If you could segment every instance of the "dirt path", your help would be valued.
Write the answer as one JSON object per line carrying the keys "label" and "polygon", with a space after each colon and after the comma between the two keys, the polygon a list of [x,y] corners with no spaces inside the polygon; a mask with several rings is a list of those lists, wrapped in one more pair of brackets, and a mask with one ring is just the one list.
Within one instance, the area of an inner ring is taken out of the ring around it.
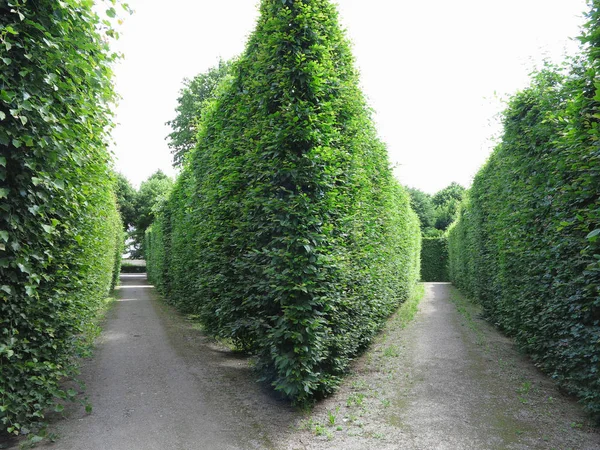
{"label": "dirt path", "polygon": [[95,357],[86,364],[82,374],[93,409],[91,415],[74,406],[50,428],[59,435],[59,441],[47,447],[58,450],[126,450],[311,449],[506,450],[515,449],[600,450],[600,436],[590,428],[578,404],[558,393],[551,380],[539,373],[527,358],[519,354],[511,342],[478,318],[479,311],[448,284],[429,283],[414,320],[406,326],[403,310],[391,321],[371,349],[357,361],[338,394],[318,404],[310,414],[302,414],[275,398],[270,390],[256,383],[247,359],[236,355],[206,338],[196,326],[159,301],[143,275],[123,276],[117,304],[110,313]]}
{"label": "dirt path", "polygon": [[415,320],[404,328],[398,319],[393,319],[371,350],[358,361],[354,374],[335,396],[320,404],[305,421],[302,433],[294,436],[286,444],[286,448],[313,449],[506,450],[515,449],[600,450],[600,435],[590,427],[578,404],[558,393],[552,381],[537,371],[531,362],[517,351],[512,343],[479,318],[479,309],[460,295],[456,289],[445,283],[428,283]]}
{"label": "dirt path", "polygon": [[247,361],[206,339],[199,330],[156,300],[153,288],[146,282],[145,275],[123,275],[117,303],[111,311],[94,358],[83,369],[82,375],[93,410],[89,415],[80,407],[71,409],[66,420],[58,420],[51,430],[59,435],[58,441],[50,447],[59,450],[180,450],[203,449],[263,449],[274,448],[270,438],[275,430],[288,430],[291,422],[297,419],[297,414],[288,405],[273,398],[269,392],[256,383]]}

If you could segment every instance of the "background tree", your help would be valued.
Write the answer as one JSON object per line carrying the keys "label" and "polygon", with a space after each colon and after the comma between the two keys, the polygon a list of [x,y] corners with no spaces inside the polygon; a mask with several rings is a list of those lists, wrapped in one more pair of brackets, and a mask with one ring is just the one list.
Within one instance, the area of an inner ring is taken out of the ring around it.
{"label": "background tree", "polygon": [[415,188],[407,188],[407,192],[409,193],[412,208],[420,219],[421,229],[425,230],[433,227],[435,223],[435,212],[432,200],[431,195]]}
{"label": "background tree", "polygon": [[132,227],[133,227],[137,219],[137,213],[136,209],[137,205],[137,192],[128,179],[122,173],[116,173],[115,192],[117,198],[117,202],[125,231],[127,231]]}
{"label": "background tree", "polygon": [[445,231],[449,226],[457,217],[459,207],[464,197],[466,190],[463,186],[453,181],[449,186],[439,191],[431,197],[435,210],[435,218],[434,227],[439,230]]}
{"label": "background tree", "polygon": [[227,75],[233,62],[220,60],[217,66],[211,68],[206,72],[195,76],[192,80],[184,79],[184,86],[181,90],[176,109],[176,117],[167,123],[173,130],[168,136],[168,145],[171,149],[173,156],[173,166],[178,167],[182,164],[185,154],[191,150],[196,145],[197,124],[202,117],[203,111],[208,101],[214,98],[216,90],[219,84]]}
{"label": "background tree", "polygon": [[142,183],[135,197],[134,209],[135,217],[132,223],[133,228],[129,234],[133,241],[130,247],[130,257],[133,259],[140,258],[144,258],[143,244],[144,240],[145,232],[155,219],[158,206],[165,201],[170,191],[173,184],[173,180],[160,170],[158,170]]}
{"label": "background tree", "polygon": [[431,195],[417,189],[411,188],[407,188],[411,201],[411,206],[419,217],[421,225],[421,229],[424,236],[435,237],[440,236],[456,218],[459,206],[465,194],[466,189],[457,183],[453,182],[448,186],[435,194]]}

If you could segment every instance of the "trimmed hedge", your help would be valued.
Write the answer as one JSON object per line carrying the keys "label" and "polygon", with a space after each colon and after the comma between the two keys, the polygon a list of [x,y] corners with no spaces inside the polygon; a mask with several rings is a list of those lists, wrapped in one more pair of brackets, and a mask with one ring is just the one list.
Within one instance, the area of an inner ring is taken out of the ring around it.
{"label": "trimmed hedge", "polygon": [[107,103],[113,98],[110,65],[112,59],[104,36],[97,31],[99,19],[92,11],[91,3],[39,0],[10,7],[0,3],[0,64],[0,217],[0,431],[27,434],[32,424],[42,419],[45,411],[57,401],[76,394],[61,390],[61,380],[75,372],[74,360],[80,349],[79,338],[116,281],[113,275],[120,260],[122,227],[116,207],[109,153],[106,149],[106,131],[111,125]]}
{"label": "trimmed hedge", "polygon": [[600,416],[600,171],[598,43],[598,6],[594,1],[588,33],[583,39],[590,42],[589,59],[574,60],[569,72],[547,68],[536,75],[530,87],[512,97],[504,116],[504,134],[502,142],[475,178],[468,200],[463,206],[459,219],[450,230],[450,271],[452,281],[472,297],[480,300],[489,319],[516,339],[519,345],[529,353],[537,365],[550,374],[567,391],[577,395],[593,415]]}
{"label": "trimmed hedge", "polygon": [[449,282],[448,261],[448,238],[444,236],[430,238],[424,237],[422,241],[421,260],[421,281],[428,282]]}
{"label": "trimmed hedge", "polygon": [[390,314],[409,296],[419,277],[420,230],[418,218],[410,208],[408,196],[392,176],[385,147],[378,139],[358,83],[348,42],[341,31],[334,6],[328,0],[262,0],[259,22],[241,59],[232,66],[230,78],[222,85],[215,102],[204,111],[197,147],[189,157],[160,218],[147,234],[148,270],[151,280],[181,309],[199,314],[208,332],[229,339],[257,357],[259,371],[277,390],[298,403],[334,391],[353,357],[366,346]]}

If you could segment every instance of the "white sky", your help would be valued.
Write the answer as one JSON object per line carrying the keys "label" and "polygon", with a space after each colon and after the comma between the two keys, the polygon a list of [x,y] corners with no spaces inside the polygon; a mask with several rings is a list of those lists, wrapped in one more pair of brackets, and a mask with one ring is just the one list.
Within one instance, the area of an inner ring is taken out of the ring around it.
{"label": "white sky", "polygon": [[[559,62],[566,49],[571,53],[578,47],[570,38],[579,35],[579,27],[584,21],[581,13],[587,9],[583,0],[337,0],[341,19],[353,44],[363,90],[374,110],[380,137],[387,143],[391,162],[399,165],[396,173],[402,183],[432,193],[456,181],[468,187],[474,175],[487,158],[493,146],[491,138],[500,132],[495,115],[504,108],[498,99],[526,86],[529,72],[546,55]],[[129,0],[135,14],[126,17],[117,46],[126,56],[116,69],[116,85],[122,99],[117,109],[117,127],[114,131],[116,167],[136,185],[159,168],[172,176],[171,155],[165,138],[171,130],[164,123],[173,118],[176,101],[184,77],[190,78],[216,64],[220,56],[227,59],[242,52],[256,22],[258,0]]]}

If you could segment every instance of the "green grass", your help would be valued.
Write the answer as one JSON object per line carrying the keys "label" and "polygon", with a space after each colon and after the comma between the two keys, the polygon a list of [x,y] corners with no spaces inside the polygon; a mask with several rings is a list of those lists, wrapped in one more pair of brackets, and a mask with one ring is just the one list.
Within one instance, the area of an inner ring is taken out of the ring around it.
{"label": "green grass", "polygon": [[418,283],[409,299],[404,302],[399,308],[393,320],[395,324],[399,324],[401,329],[407,326],[414,318],[418,310],[418,306],[420,302],[423,298],[425,294],[425,287],[423,283]]}

